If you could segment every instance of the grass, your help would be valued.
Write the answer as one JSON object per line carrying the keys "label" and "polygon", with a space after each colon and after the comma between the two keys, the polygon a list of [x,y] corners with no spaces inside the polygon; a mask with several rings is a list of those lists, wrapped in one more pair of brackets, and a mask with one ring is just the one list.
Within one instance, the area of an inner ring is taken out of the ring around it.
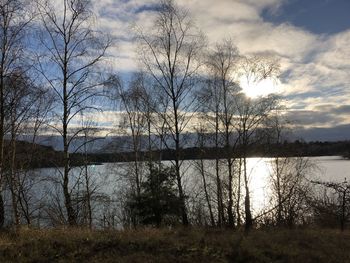
{"label": "grass", "polygon": [[192,262],[290,262],[300,262],[304,263],[313,262],[321,263],[326,262],[350,262],[350,230],[343,233],[335,230],[303,229],[290,230],[286,229],[254,230],[248,236],[239,231],[209,229],[147,229],[120,231],[91,231],[84,229],[62,229],[42,230],[22,229],[16,233],[12,231],[0,232],[0,262]]}

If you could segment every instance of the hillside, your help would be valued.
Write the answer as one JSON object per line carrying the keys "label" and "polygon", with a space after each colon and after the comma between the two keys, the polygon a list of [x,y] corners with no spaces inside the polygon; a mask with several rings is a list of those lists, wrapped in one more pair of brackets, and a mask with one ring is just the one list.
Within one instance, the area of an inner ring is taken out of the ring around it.
{"label": "hillside", "polygon": [[[16,169],[40,168],[55,167],[62,167],[64,163],[63,160],[63,152],[54,150],[54,147],[23,141],[16,141],[16,152],[15,165]],[[9,141],[5,141],[5,147],[4,151],[5,155],[5,167],[9,167],[9,161],[11,158],[11,149]],[[80,154],[73,154],[71,157],[71,165],[75,166],[79,165],[83,163],[83,156]]]}
{"label": "hillside", "polygon": [[[290,157],[295,156],[340,156],[349,157],[350,153],[350,141],[330,142],[306,142],[296,141],[294,142],[286,142],[282,144],[253,144],[248,147],[247,152],[248,157],[265,157],[286,156]],[[204,147],[202,148],[194,147],[183,148],[181,152],[181,158],[187,160],[193,160],[202,158],[204,159],[227,158],[227,152],[224,148]],[[91,153],[89,155],[89,160],[92,162],[124,162],[133,161],[135,158],[135,154],[131,151],[124,151],[124,152],[115,150],[115,152],[105,151],[107,152]],[[173,160],[175,157],[175,150],[171,149],[167,149],[160,151],[154,151],[150,153],[143,151],[139,152],[138,155],[139,160],[148,160],[150,156],[155,160]],[[231,156],[238,157],[242,156],[240,147],[236,147]]]}
{"label": "hillside", "polygon": [[[304,142],[296,141],[294,142],[286,142],[282,144],[254,144],[249,147],[247,153],[249,157],[263,157],[286,156],[342,156],[349,157],[350,149],[350,141],[334,142]],[[32,168],[59,167],[63,167],[63,155],[62,151],[56,151],[53,147],[24,141],[16,141],[16,168]],[[186,160],[192,160],[201,158],[206,159],[215,159],[216,157],[223,158],[227,156],[225,149],[221,148],[206,147],[202,148],[194,147],[190,147],[182,149],[182,158]],[[88,155],[88,162],[93,163],[116,162],[127,162],[135,160],[133,151],[116,151],[114,152],[101,152],[95,153],[91,151]],[[150,156],[155,160],[172,160],[175,156],[175,151],[171,149],[160,151],[154,151],[150,153],[143,151],[138,154],[140,161],[147,160]],[[71,153],[71,166],[78,166],[84,164],[85,155],[81,153]],[[9,145],[9,141],[5,141],[5,162],[8,163],[11,157],[11,153]],[[236,157],[240,157],[240,150],[238,146],[232,154]]]}

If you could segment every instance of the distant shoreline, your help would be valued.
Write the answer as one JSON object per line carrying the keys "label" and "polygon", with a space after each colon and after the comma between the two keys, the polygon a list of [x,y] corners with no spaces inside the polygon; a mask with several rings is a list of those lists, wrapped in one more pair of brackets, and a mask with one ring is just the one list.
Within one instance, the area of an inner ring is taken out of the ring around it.
{"label": "distant shoreline", "polygon": [[[247,157],[265,158],[282,157],[301,157],[336,156],[344,157],[344,159],[348,159],[350,156],[350,141],[340,142],[314,142],[306,143],[304,142],[296,141],[292,143],[274,144],[257,144],[248,146]],[[181,150],[181,160],[194,160],[205,159],[210,160],[232,158],[238,158],[243,157],[242,150],[238,147],[233,150],[231,149],[207,147],[201,148],[194,147],[190,148],[185,148]],[[89,161],[100,163],[123,162],[128,162],[135,161],[135,153],[131,151],[127,152],[103,153],[92,153],[88,154]],[[169,150],[157,151],[153,151],[150,153],[143,151],[138,152],[138,161],[157,160],[167,161],[175,159],[175,150],[171,149]]]}
{"label": "distant shoreline", "polygon": [[[247,153],[247,157],[265,158],[282,157],[301,157],[336,156],[341,156],[348,160],[350,156],[350,141],[334,142],[304,142],[296,141],[294,142],[285,142],[281,144],[253,144],[248,146]],[[18,146],[21,150],[21,154],[18,163],[25,162],[28,169],[42,168],[63,167],[63,152],[57,151],[50,147],[18,141]],[[86,165],[98,165],[103,163],[126,162],[132,162],[136,160],[134,151],[125,151],[124,152],[92,153],[82,154],[84,153],[74,153],[70,154],[71,160],[70,166],[74,167]],[[205,159],[209,160],[233,158],[238,158],[243,157],[242,150],[239,146],[234,149],[207,147],[200,148],[196,147],[182,148],[180,156],[181,160],[194,160]],[[175,156],[175,149],[167,149],[167,150],[147,152],[148,151],[141,151],[137,153],[138,161],[147,161],[151,160],[156,161],[167,161],[174,160]]]}

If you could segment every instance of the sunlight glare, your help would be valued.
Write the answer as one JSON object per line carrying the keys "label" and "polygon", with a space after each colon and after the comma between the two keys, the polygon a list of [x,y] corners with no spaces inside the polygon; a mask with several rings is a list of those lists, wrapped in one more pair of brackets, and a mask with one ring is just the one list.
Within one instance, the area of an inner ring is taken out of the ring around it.
{"label": "sunlight glare", "polygon": [[267,96],[267,95],[280,92],[280,81],[278,80],[274,80],[270,78],[268,78],[258,82],[250,81],[244,76],[242,76],[239,80],[240,85],[242,89],[242,92],[247,96],[251,98],[255,98]]}
{"label": "sunlight glare", "polygon": [[262,211],[264,207],[268,204],[269,191],[269,187],[268,182],[270,174],[270,164],[268,158],[247,158],[247,171],[249,178],[249,182],[251,194],[251,200],[252,210],[257,213]]}

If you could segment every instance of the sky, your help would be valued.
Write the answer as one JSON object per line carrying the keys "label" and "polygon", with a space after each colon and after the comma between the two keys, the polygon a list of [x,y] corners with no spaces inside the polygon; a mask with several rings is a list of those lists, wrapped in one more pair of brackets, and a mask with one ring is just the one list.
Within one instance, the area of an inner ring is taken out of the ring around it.
{"label": "sky", "polygon": [[[251,54],[259,52],[270,52],[280,59],[281,67],[281,83],[278,89],[288,108],[288,116],[297,127],[310,129],[335,131],[339,128],[343,132],[336,133],[335,138],[343,139],[350,138],[350,0],[191,0],[177,0],[178,4],[187,9],[198,27],[207,35],[209,46],[225,38],[231,38],[242,54]],[[132,33],[135,27],[141,27],[146,28],[151,25],[157,1],[149,0],[100,0],[93,1],[97,27],[112,34],[118,41],[117,46],[111,49],[109,54],[111,63],[122,75],[126,76],[131,72],[137,70],[136,49],[132,41]],[[106,121],[107,116],[100,116],[101,121]],[[324,134],[320,139],[328,140]]]}

